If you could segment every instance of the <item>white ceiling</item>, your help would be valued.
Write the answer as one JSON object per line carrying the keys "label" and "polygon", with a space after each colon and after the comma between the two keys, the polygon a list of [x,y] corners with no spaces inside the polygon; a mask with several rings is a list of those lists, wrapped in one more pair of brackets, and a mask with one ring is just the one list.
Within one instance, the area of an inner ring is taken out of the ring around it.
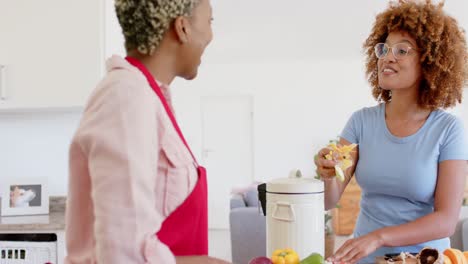
{"label": "white ceiling", "polygon": [[[361,59],[361,47],[371,28],[376,14],[380,12],[388,5],[388,1],[380,0],[324,0],[320,1],[312,0],[212,0],[214,20],[213,24],[214,40],[206,51],[205,60],[210,63],[261,62],[300,60],[346,59]],[[445,10],[456,17],[464,28],[468,29],[468,0],[446,0]]]}

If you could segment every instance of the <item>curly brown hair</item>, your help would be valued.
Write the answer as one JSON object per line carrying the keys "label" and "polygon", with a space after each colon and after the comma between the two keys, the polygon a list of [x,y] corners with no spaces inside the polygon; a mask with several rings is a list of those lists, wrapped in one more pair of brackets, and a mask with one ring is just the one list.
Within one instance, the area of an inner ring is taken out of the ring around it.
{"label": "curly brown hair", "polygon": [[425,108],[433,109],[452,107],[462,102],[463,87],[468,83],[468,53],[464,30],[460,28],[456,20],[448,15],[443,10],[443,3],[435,5],[429,0],[424,1],[400,0],[390,2],[389,7],[377,16],[370,35],[365,42],[363,46],[366,56],[366,76],[372,87],[372,94],[376,100],[387,102],[391,101],[391,91],[382,89],[378,82],[378,71],[377,67],[378,59],[374,54],[374,46],[380,42],[385,42],[388,35],[392,32],[399,31],[406,32],[416,40],[420,54],[420,61],[422,69],[422,79],[419,91],[419,105]]}

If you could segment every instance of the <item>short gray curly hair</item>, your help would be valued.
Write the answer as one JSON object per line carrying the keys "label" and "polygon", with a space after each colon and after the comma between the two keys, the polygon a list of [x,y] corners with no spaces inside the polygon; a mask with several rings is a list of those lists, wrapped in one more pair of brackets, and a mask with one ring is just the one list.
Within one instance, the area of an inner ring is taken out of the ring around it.
{"label": "short gray curly hair", "polygon": [[175,18],[186,15],[190,15],[193,9],[200,0],[115,0],[115,9],[125,40],[125,47],[127,52],[136,49],[142,54],[151,55],[157,48],[160,44],[161,40]]}

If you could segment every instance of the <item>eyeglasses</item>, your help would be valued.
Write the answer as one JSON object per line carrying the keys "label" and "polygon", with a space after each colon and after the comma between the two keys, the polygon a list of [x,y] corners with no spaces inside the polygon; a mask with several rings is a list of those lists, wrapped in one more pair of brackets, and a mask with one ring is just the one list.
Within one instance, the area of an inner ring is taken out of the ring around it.
{"label": "eyeglasses", "polygon": [[414,50],[416,51],[417,50],[413,48],[404,43],[398,43],[394,45],[391,47],[389,46],[385,43],[377,43],[374,48],[374,51],[377,58],[380,59],[384,58],[387,54],[390,49],[392,50],[392,54],[396,59],[400,59],[404,58],[409,54],[410,50]]}

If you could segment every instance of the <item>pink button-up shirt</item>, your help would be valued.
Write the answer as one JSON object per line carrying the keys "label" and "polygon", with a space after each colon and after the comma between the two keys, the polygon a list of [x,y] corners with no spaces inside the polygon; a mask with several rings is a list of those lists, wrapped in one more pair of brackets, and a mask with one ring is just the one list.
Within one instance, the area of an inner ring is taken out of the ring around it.
{"label": "pink button-up shirt", "polygon": [[[120,57],[114,56],[107,61],[107,74],[94,91],[90,98],[70,147],[69,193],[67,202],[66,225],[67,263],[98,263],[102,264],[137,263],[175,263],[175,259],[168,247],[159,240],[155,234],[160,230],[162,222],[183,202],[196,185],[197,177],[196,165],[174,128],[159,99],[150,86],[142,73]],[[164,94],[170,104],[170,93],[167,86],[161,85]]]}

